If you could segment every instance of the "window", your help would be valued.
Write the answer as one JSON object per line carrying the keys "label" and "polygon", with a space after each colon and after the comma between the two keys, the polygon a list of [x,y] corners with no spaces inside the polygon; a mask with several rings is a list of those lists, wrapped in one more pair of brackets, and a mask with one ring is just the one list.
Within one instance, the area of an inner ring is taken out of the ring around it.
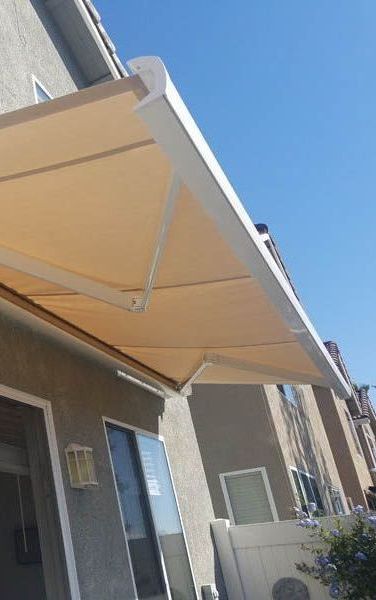
{"label": "window", "polygon": [[373,467],[376,468],[376,446],[374,437],[370,435],[370,434],[366,432],[365,434],[367,442],[373,463]]}
{"label": "window", "polygon": [[356,449],[357,453],[362,456],[362,452],[357,432],[352,418],[348,411],[345,410],[345,412],[349,426],[351,433]]}
{"label": "window", "polygon": [[237,525],[278,521],[278,517],[266,471],[264,467],[254,469],[220,474],[220,479],[230,519],[233,524]]}
{"label": "window", "polygon": [[137,431],[121,428],[107,421],[106,428],[116,485],[137,593],[139,600],[155,598],[168,600],[166,590],[168,584],[172,600],[196,600],[197,597],[179,511],[163,442],[159,439]]}
{"label": "window", "polygon": [[330,485],[328,487],[332,505],[333,513],[337,515],[341,515],[345,513],[345,511],[342,499],[341,493],[339,489]]}
{"label": "window", "polygon": [[313,503],[317,506],[317,511],[324,512],[324,508],[315,477],[309,474],[299,470],[294,467],[291,467],[292,474],[296,490],[298,495],[302,510],[309,513],[308,506],[309,503]]}
{"label": "window", "polygon": [[277,387],[281,395],[286,399],[292,404],[295,406],[297,406],[300,398],[299,393],[296,387],[292,385],[280,384]]}
{"label": "window", "polygon": [[33,79],[33,83],[35,99],[36,103],[42,103],[52,99],[52,97],[37,79],[33,76],[32,79]]}

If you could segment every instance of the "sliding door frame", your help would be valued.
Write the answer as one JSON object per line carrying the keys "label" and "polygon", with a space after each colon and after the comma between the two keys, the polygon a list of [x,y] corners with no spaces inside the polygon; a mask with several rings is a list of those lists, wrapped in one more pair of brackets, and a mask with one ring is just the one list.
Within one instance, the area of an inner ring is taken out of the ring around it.
{"label": "sliding door frame", "polygon": [[[164,437],[160,435],[125,423],[114,419],[103,416],[102,418],[110,457],[111,465],[118,502],[123,528],[124,535],[126,543],[128,558],[129,558],[135,594],[135,599],[138,600],[137,591],[133,572],[133,568],[125,529],[119,495],[117,490],[115,473],[110,449],[106,429],[106,424],[112,425],[120,429],[135,432],[133,433],[144,435],[159,440],[163,445],[164,451],[173,492],[182,529],[182,533],[192,577],[196,599],[199,598],[190,554],[186,536],[184,524],[179,504],[166,445]],[[152,523],[157,541],[158,550],[160,554],[160,560],[168,597],[171,600],[170,588],[164,559],[154,518],[152,509],[151,512]],[[141,460],[140,459],[142,473],[145,480],[146,474]],[[136,434],[136,443],[139,455],[140,454],[139,443]],[[146,489],[149,504],[150,503],[149,494]]]}
{"label": "sliding door frame", "polygon": [[66,563],[68,581],[70,592],[71,600],[81,600],[75,559],[70,525],[63,480],[58,448],[52,408],[50,401],[46,400],[25,392],[0,384],[0,397],[18,402],[25,405],[41,409],[43,413],[52,471],[52,478],[55,489],[57,504],[58,518],[61,530],[64,551]]}

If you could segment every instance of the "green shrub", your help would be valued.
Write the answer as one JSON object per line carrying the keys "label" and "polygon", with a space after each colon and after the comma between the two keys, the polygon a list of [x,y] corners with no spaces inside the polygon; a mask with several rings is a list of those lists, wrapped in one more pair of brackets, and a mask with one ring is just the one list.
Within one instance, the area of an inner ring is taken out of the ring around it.
{"label": "green shrub", "polygon": [[304,562],[296,564],[298,570],[313,577],[329,588],[329,594],[331,598],[340,598],[346,600],[376,600],[376,515],[364,512],[363,507],[358,506],[353,511],[354,515],[349,527],[344,527],[340,520],[336,520],[336,529],[329,529],[323,526],[318,520],[309,518],[302,513],[298,526],[312,530],[312,537],[320,539],[322,543],[319,547],[303,547],[314,555],[314,566],[308,565]]}

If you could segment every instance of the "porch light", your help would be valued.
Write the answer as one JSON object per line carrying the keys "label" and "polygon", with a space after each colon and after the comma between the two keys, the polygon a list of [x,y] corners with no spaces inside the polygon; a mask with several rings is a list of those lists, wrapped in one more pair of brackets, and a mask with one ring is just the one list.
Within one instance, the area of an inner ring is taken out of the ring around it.
{"label": "porch light", "polygon": [[74,488],[83,489],[98,485],[93,456],[93,449],[89,447],[85,447],[78,444],[70,443],[65,450],[71,487]]}

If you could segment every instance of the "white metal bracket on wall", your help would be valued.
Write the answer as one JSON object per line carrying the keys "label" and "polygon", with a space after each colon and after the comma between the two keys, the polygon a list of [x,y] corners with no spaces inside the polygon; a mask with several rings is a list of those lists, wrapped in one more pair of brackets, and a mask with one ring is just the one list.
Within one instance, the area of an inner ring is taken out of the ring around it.
{"label": "white metal bracket on wall", "polygon": [[143,293],[138,295],[133,292],[123,291],[115,289],[86,277],[56,266],[51,265],[43,261],[4,247],[0,247],[0,265],[4,266],[48,282],[77,293],[132,312],[144,312],[148,305],[162,255],[172,217],[176,199],[180,188],[180,178],[173,172],[169,188],[159,231],[149,269],[145,282]]}

